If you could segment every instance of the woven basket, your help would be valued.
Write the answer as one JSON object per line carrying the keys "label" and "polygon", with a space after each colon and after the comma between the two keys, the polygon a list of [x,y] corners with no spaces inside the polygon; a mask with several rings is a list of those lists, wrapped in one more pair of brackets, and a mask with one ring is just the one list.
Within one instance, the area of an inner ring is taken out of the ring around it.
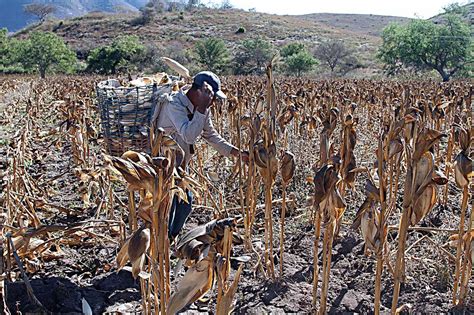
{"label": "woven basket", "polygon": [[111,155],[118,156],[129,150],[141,152],[150,152],[149,138],[150,120],[156,107],[157,101],[162,95],[172,92],[172,84],[160,85],[155,84],[133,87],[122,87],[117,80],[113,80],[101,81],[96,87],[96,91],[101,118],[101,126],[107,152]]}

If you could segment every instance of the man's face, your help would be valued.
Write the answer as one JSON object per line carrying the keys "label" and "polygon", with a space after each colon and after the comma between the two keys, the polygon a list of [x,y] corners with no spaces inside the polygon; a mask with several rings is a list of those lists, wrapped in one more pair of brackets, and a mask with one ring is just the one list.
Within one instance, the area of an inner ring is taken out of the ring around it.
{"label": "man's face", "polygon": [[200,89],[201,93],[200,101],[201,101],[207,106],[205,107],[210,107],[212,104],[215,98],[215,94],[213,91],[212,87],[206,82],[205,81],[203,85]]}

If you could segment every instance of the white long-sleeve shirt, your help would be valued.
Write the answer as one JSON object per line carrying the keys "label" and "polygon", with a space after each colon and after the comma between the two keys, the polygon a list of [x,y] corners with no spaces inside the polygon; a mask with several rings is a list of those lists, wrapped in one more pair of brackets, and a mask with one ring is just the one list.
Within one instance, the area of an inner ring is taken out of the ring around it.
{"label": "white long-sleeve shirt", "polygon": [[[200,135],[222,155],[226,156],[230,156],[231,150],[235,147],[225,140],[216,130],[213,125],[209,108],[203,114],[198,111],[194,111],[194,106],[183,91],[180,91],[168,97],[168,102],[164,102],[163,107],[159,114],[157,126],[163,128],[167,134],[173,138],[183,150],[185,154],[185,165],[187,165],[192,157],[190,150],[190,145],[194,145]],[[193,112],[193,119],[189,120],[188,115]]]}

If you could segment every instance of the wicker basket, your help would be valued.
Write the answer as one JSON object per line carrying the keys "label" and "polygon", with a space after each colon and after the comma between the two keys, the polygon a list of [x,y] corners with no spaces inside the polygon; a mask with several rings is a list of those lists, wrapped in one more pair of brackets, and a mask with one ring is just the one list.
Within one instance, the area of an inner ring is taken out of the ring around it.
{"label": "wicker basket", "polygon": [[141,152],[150,152],[149,139],[150,120],[156,107],[157,101],[162,95],[172,92],[172,84],[160,85],[152,84],[134,87],[122,87],[117,80],[107,80],[99,83],[96,88],[96,92],[100,111],[102,132],[104,137],[106,149],[109,155],[119,156],[128,150],[133,150]]}

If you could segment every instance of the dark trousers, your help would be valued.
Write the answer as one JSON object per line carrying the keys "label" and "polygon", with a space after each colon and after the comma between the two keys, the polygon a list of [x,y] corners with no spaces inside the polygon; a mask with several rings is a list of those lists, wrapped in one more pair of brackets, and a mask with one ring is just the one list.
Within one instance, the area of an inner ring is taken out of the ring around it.
{"label": "dark trousers", "polygon": [[187,197],[188,199],[188,203],[182,200],[178,200],[178,196],[175,195],[173,199],[172,204],[169,215],[169,226],[168,233],[170,240],[175,238],[180,232],[184,225],[192,210],[192,202],[193,196],[190,190],[186,190]]}

